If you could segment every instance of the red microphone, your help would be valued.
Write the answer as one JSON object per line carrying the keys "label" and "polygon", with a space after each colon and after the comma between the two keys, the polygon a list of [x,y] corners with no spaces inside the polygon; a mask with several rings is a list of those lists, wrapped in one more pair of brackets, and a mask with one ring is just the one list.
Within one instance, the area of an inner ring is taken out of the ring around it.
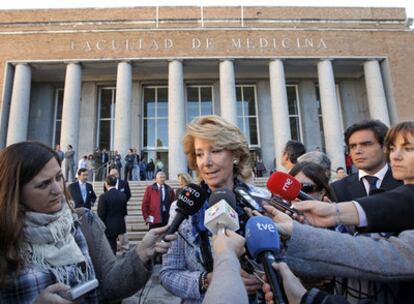
{"label": "red microphone", "polygon": [[314,200],[314,198],[307,194],[301,191],[301,185],[299,181],[290,175],[286,173],[278,171],[272,174],[269,178],[267,182],[267,187],[271,193],[276,194],[280,196],[284,199],[290,201],[294,200],[294,199],[298,198],[302,200]]}

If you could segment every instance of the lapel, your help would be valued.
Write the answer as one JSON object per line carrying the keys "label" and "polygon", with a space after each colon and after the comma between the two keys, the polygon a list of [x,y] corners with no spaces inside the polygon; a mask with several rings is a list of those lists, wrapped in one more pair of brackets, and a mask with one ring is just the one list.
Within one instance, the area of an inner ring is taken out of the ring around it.
{"label": "lapel", "polygon": [[85,183],[86,195],[86,200],[88,200],[89,196],[89,190],[90,192],[89,185],[88,183]]}
{"label": "lapel", "polygon": [[356,173],[351,176],[350,176],[349,180],[347,184],[347,190],[350,195],[353,199],[367,196],[365,188],[362,182],[358,178],[358,173]]}
{"label": "lapel", "polygon": [[390,168],[389,167],[385,175],[382,183],[380,187],[382,189],[386,191],[391,190],[403,184],[402,182],[394,179],[392,175],[392,172]]}
{"label": "lapel", "polygon": [[118,185],[117,189],[120,190],[124,188],[124,185],[122,180],[118,179],[117,181]]}
{"label": "lapel", "polygon": [[73,188],[74,188],[74,193],[75,191],[74,195],[75,195],[81,200],[83,200],[82,197],[80,189],[80,186],[78,182],[76,182],[76,183]]}

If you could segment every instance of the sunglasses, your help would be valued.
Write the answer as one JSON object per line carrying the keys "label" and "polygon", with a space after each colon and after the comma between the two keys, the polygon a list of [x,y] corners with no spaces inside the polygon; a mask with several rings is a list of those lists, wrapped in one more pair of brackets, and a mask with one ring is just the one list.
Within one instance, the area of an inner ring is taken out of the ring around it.
{"label": "sunglasses", "polygon": [[314,184],[306,183],[301,183],[301,191],[305,192],[306,193],[311,193],[316,192],[321,190],[320,187]]}

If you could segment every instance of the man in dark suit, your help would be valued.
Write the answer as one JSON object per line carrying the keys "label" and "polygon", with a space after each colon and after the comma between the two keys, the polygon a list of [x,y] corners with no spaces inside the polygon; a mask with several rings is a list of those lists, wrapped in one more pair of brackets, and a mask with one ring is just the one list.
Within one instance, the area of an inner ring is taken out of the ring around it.
{"label": "man in dark suit", "polygon": [[374,193],[379,190],[384,191],[390,190],[402,185],[402,182],[395,180],[387,163],[384,148],[384,141],[385,135],[388,129],[386,125],[377,120],[369,120],[353,124],[345,132],[345,141],[354,164],[357,168],[358,172],[350,175],[338,181],[332,183],[331,187],[337,198],[338,202],[349,201]]}
{"label": "man in dark suit", "polygon": [[106,227],[105,233],[112,249],[115,255],[117,250],[117,236],[126,233],[126,228],[125,217],[127,214],[127,198],[125,194],[116,189],[115,185],[116,185],[117,178],[110,175],[106,178],[104,183],[107,191],[100,196],[98,202],[98,215],[104,223]]}
{"label": "man in dark suit", "polygon": [[[410,230],[414,229],[414,184],[405,184],[405,185],[378,195],[369,197],[361,198],[357,201],[362,209],[366,222],[366,226],[363,226],[363,232],[400,232],[406,230]],[[360,210],[355,208],[356,216],[358,225],[361,223],[359,214]]]}
{"label": "man in dark suit", "polygon": [[[131,193],[128,181],[120,179],[119,176],[119,171],[116,169],[111,169],[109,173],[109,175],[116,177],[117,181],[115,186],[116,188],[117,189],[125,194],[127,199],[127,204],[131,197]],[[119,241],[121,248],[122,251],[127,251],[129,248],[129,242],[127,233],[124,234],[120,235],[119,236]],[[104,188],[104,193],[106,190],[104,186]]]}
{"label": "man in dark suit", "polygon": [[[351,201],[372,195],[376,193],[391,190],[402,185],[402,182],[394,179],[386,160],[384,141],[388,128],[385,124],[378,120],[368,120],[353,124],[346,130],[344,135],[346,144],[353,162],[359,171],[331,184],[331,188],[339,202]],[[365,296],[370,299],[377,298],[388,298],[388,286],[382,284],[378,282],[345,279],[341,284],[337,285],[340,294],[346,296],[349,301],[361,300],[361,294],[366,294]],[[335,229],[343,232],[354,233],[353,227],[345,227],[342,224]],[[357,290],[353,294],[347,291],[353,289]],[[374,285],[374,289],[369,287]]]}
{"label": "man in dark suit", "polygon": [[88,175],[88,171],[86,168],[82,168],[77,171],[78,177],[78,181],[72,183],[67,187],[75,204],[75,208],[85,207],[86,208],[91,209],[91,208],[96,200],[96,195],[91,184],[87,183]]}
{"label": "man in dark suit", "polygon": [[[128,181],[120,179],[119,176],[119,171],[116,169],[111,169],[109,173],[109,175],[116,177],[117,181],[115,186],[116,188],[117,189],[125,194],[127,198],[127,201],[129,201],[131,197],[131,193]],[[105,188],[104,191],[106,191]]]}

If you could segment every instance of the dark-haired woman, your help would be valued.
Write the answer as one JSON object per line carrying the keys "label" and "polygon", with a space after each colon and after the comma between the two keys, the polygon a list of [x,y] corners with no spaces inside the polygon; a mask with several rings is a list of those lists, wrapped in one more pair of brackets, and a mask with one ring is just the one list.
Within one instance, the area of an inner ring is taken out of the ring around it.
{"label": "dark-haired woman", "polygon": [[104,233],[105,226],[93,212],[82,208],[75,211],[71,207],[65,186],[58,154],[47,146],[37,142],[22,142],[9,146],[0,152],[0,303],[73,303],[64,299],[60,294],[71,287],[96,278],[100,286],[80,299],[81,303],[98,303],[117,300],[130,296],[145,284],[151,272],[150,260],[154,252],[165,252],[169,246],[157,241],[159,241],[166,227],[147,234],[140,245],[131,250],[123,258],[118,259],[113,255]]}
{"label": "dark-haired woman", "polygon": [[301,190],[311,196],[316,200],[321,201],[327,198],[331,201],[335,201],[334,195],[331,190],[329,186],[329,178],[326,174],[324,169],[319,165],[314,163],[308,162],[299,162],[292,168],[289,174],[296,178],[301,184],[302,188]]}

